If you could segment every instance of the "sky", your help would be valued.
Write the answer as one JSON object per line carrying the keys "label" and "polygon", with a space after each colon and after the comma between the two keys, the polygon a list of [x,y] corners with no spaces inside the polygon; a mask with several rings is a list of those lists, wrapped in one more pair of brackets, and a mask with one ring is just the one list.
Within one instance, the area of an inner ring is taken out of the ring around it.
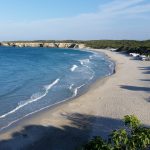
{"label": "sky", "polygon": [[150,0],[0,0],[0,41],[19,40],[100,40],[105,39],[120,40],[124,39],[135,40],[145,40],[150,39]]}

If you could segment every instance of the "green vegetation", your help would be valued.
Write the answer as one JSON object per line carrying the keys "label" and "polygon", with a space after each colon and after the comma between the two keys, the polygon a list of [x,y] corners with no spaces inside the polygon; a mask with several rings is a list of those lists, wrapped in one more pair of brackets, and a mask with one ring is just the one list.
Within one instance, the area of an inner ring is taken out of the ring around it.
{"label": "green vegetation", "polygon": [[118,52],[123,51],[129,53],[137,53],[146,55],[150,55],[150,40],[145,41],[141,41],[127,40],[96,40],[94,41],[87,41],[83,42],[85,43],[87,47],[95,48],[99,49],[100,48],[116,48]]}
{"label": "green vegetation", "polygon": [[127,40],[93,40],[91,41],[85,41],[85,44],[90,47],[97,48],[105,48],[109,47],[114,48],[127,47],[136,48],[141,47],[145,47],[150,48],[150,40],[145,41],[141,41]]}
{"label": "green vegetation", "polygon": [[133,115],[128,115],[124,117],[125,128],[123,129],[116,130],[111,133],[108,139],[109,140],[104,140],[100,137],[99,136],[95,137],[91,140],[85,145],[80,149],[83,150],[145,150],[149,148],[150,144],[150,128],[147,128],[141,125],[139,120]]}
{"label": "green vegetation", "polygon": [[74,43],[78,44],[80,43],[84,44],[88,47],[99,49],[102,48],[116,48],[117,50],[118,51],[130,53],[137,53],[141,54],[148,55],[150,56],[150,40],[141,41],[129,40],[92,40],[88,41],[74,40],[65,40],[61,41],[57,40],[38,40],[34,41],[10,41],[5,43],[8,43],[13,42],[13,43],[17,42],[18,43],[22,43],[22,42],[26,43],[30,42],[31,43],[61,43],[59,42],[64,43]]}

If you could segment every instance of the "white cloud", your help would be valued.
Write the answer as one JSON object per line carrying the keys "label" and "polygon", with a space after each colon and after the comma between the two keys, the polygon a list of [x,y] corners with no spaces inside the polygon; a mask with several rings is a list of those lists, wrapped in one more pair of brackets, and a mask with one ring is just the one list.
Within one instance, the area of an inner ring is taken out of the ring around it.
{"label": "white cloud", "polygon": [[[137,19],[134,21],[138,20],[138,16],[140,16],[140,20],[142,19],[141,15],[144,13],[150,13],[150,4],[146,4],[144,0],[114,0],[111,2],[99,7],[99,9],[94,13],[82,14],[74,17],[68,18],[61,18],[42,20],[35,21],[29,22],[26,21],[22,22],[18,22],[0,23],[0,39],[3,40],[3,37],[7,38],[6,40],[10,38],[17,39],[45,39],[99,39],[104,38],[102,39],[110,38],[108,39],[115,38],[140,38],[144,38],[145,36],[150,38],[150,35],[146,34],[135,25],[135,29],[132,28],[133,31],[130,31],[130,25],[124,26],[126,25],[119,26],[121,20],[128,20],[129,17],[131,21],[132,20]],[[148,18],[143,21],[148,21]],[[150,21],[146,23],[149,24],[150,26]],[[142,27],[145,23],[143,22]],[[144,29],[147,30],[147,28]]]}
{"label": "white cloud", "polygon": [[107,4],[106,4],[100,7],[100,11],[101,10],[104,12],[113,12],[120,11],[121,9],[121,11],[125,9],[140,3],[144,1],[145,0],[117,0],[113,1],[111,3]]}

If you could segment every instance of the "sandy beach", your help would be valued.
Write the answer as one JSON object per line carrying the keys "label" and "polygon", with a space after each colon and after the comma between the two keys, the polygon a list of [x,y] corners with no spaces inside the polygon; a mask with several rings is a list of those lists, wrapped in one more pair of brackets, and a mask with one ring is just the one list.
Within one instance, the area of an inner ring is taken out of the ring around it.
{"label": "sandy beach", "polygon": [[46,149],[55,150],[73,150],[78,147],[85,142],[90,138],[95,135],[100,135],[105,138],[112,130],[117,128],[123,125],[122,118],[126,115],[134,114],[141,120],[144,125],[150,126],[150,61],[145,61],[133,60],[132,58],[119,53],[113,52],[106,50],[93,50],[103,52],[116,62],[116,73],[111,76],[106,78],[102,80],[98,80],[95,84],[91,86],[87,92],[81,96],[73,100],[64,103],[52,109],[49,109],[25,119],[18,124],[14,127],[4,133],[0,134],[0,150],[7,150],[34,149],[38,150],[39,149],[48,150]]}

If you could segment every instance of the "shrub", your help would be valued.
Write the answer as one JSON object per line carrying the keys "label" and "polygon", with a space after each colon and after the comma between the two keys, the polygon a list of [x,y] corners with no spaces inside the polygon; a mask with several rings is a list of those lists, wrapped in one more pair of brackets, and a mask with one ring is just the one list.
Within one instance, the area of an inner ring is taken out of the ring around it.
{"label": "shrub", "polygon": [[104,140],[100,137],[99,136],[95,137],[92,139],[85,145],[80,149],[83,150],[145,150],[149,148],[150,144],[150,128],[147,128],[141,125],[139,120],[138,120],[136,116],[132,115],[128,115],[124,117],[125,129],[114,130],[109,136],[107,140],[106,141]]}

